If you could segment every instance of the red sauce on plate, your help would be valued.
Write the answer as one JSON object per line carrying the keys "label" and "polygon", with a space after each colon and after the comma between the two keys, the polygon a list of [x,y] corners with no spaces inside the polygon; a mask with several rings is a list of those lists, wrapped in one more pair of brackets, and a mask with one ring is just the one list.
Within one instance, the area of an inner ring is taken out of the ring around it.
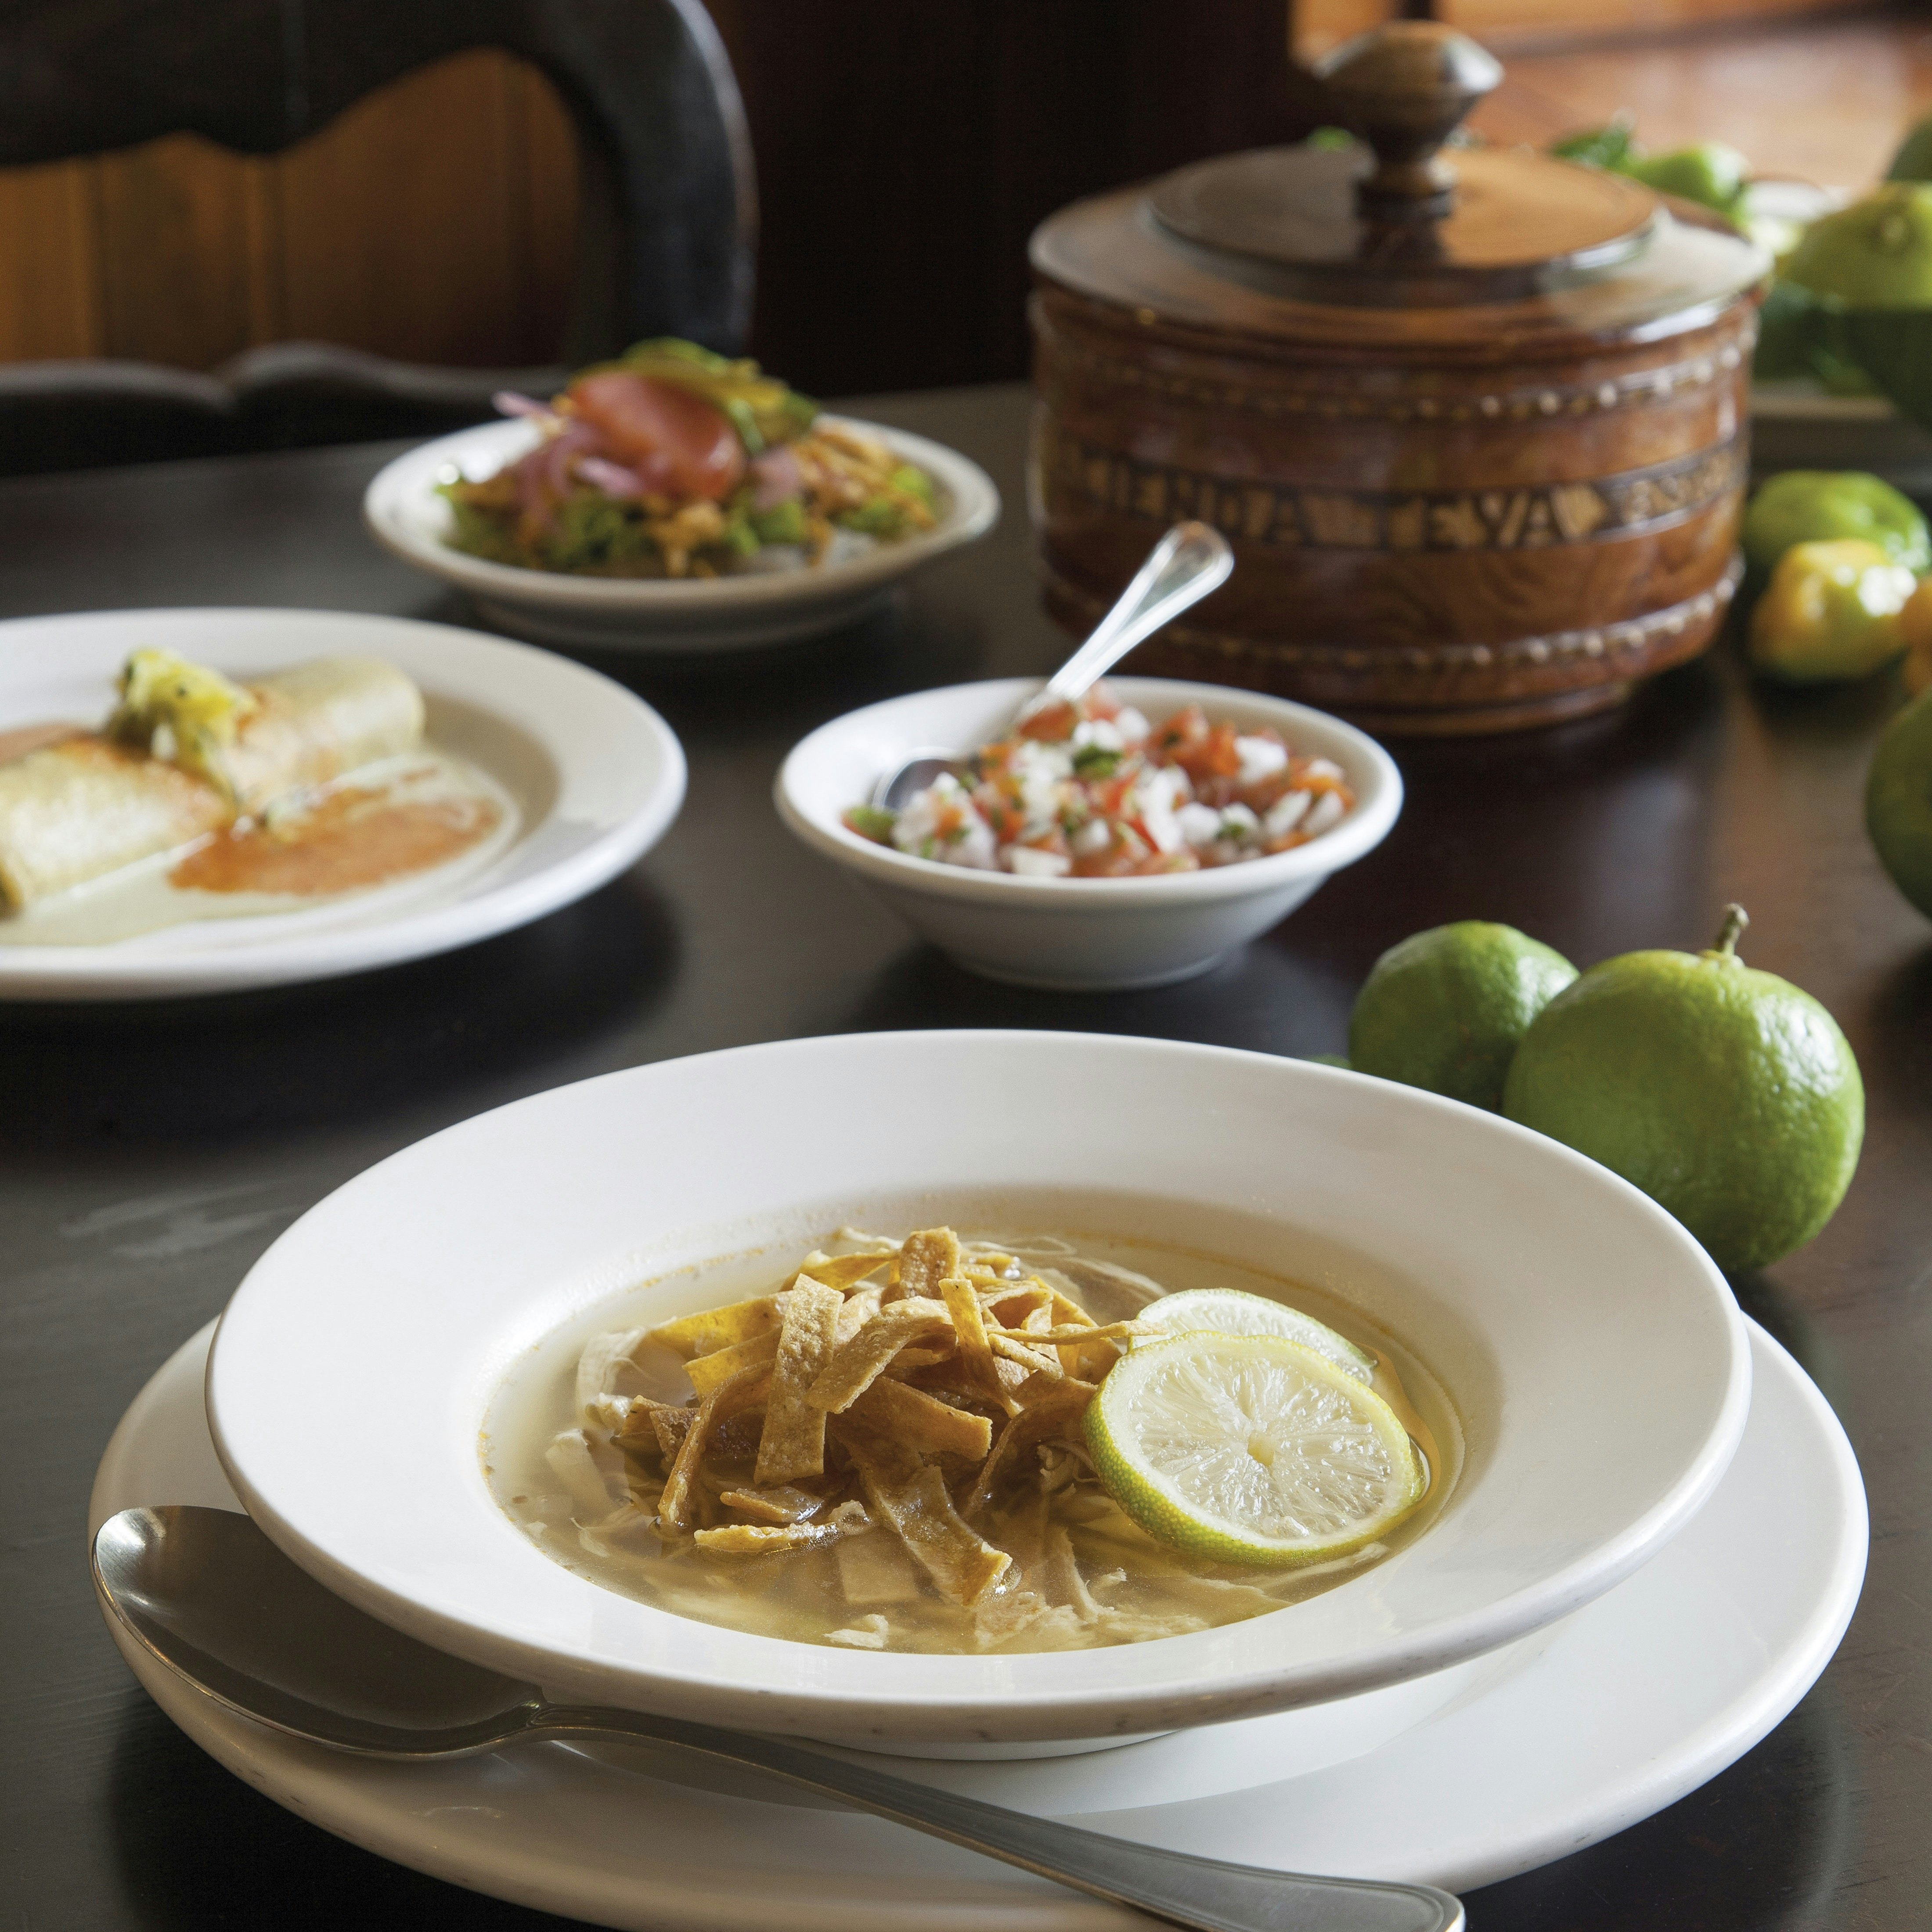
{"label": "red sauce on plate", "polygon": [[501,816],[498,806],[487,797],[458,796],[425,800],[397,800],[385,791],[344,786],[294,820],[275,828],[253,824],[222,831],[183,858],[169,873],[171,884],[201,891],[321,896],[380,885],[442,864],[477,844],[495,828]]}

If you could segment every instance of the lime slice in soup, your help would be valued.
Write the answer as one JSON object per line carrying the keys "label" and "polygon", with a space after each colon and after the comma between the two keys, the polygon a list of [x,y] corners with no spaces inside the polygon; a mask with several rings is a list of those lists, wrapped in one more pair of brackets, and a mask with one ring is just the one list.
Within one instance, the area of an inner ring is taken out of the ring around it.
{"label": "lime slice in soup", "polygon": [[1098,1473],[1117,1502],[1148,1532],[1202,1562],[1285,1568],[1343,1556],[1376,1541],[1416,1508],[1426,1492],[1427,1474],[1406,1429],[1391,1408],[1348,1370],[1300,1343],[1278,1336],[1192,1332],[1132,1350],[1110,1370],[1086,1412],[1085,1435]]}
{"label": "lime slice in soup", "polygon": [[1298,1343],[1329,1360],[1365,1384],[1373,1381],[1376,1358],[1310,1316],[1262,1295],[1224,1288],[1187,1291],[1162,1297],[1140,1310],[1136,1318],[1141,1328],[1160,1331],[1136,1342],[1142,1348],[1173,1335],[1195,1331],[1210,1331],[1231,1336],[1274,1336]]}

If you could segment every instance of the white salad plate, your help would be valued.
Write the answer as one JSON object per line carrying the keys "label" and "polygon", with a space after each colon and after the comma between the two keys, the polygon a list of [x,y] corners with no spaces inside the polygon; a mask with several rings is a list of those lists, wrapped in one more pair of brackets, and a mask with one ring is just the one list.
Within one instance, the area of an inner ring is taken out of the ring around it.
{"label": "white salad plate", "polygon": [[[1742,1756],[1795,1706],[1835,1651],[1858,1598],[1868,1546],[1864,1495],[1849,1443],[1824,1400],[1789,1354],[1753,1325],[1754,1389],[1748,1428],[1728,1473],[1688,1527],[1638,1574],[1556,1626],[1484,1660],[1484,1678],[1394,1736],[1364,1718],[1365,1699],[1181,1734],[1091,1755],[986,1765],[876,1757],[879,1768],[1147,1844],[1280,1869],[1428,1882],[1466,1892],[1576,1851],[1669,1805]],[[227,1712],[176,1679],[107,1618],[125,1660],[164,1710],[220,1763],[295,1814],[353,1843],[433,1876],[508,1900],[636,1932],[1130,1932],[1146,1920],[860,1814],[822,1809],[728,1768],[636,1749],[589,1753],[548,1743],[430,1766],[358,1759],[288,1738]],[[202,1390],[211,1324],[185,1344],[136,1396],[103,1456],[91,1504],[89,1533],[119,1508],[176,1502],[237,1508],[208,1439]],[[1317,1717],[1355,1747],[1301,1769],[1295,1741]]]}
{"label": "white salad plate", "polygon": [[[686,764],[675,734],[653,710],[608,679],[548,653],[465,629],[386,617],[301,610],[213,608],[126,610],[20,620],[0,624],[0,730],[47,721],[98,723],[112,708],[116,675],[132,649],[162,646],[245,680],[315,658],[339,655],[381,658],[407,674],[424,693],[430,740],[477,767],[514,808],[503,836],[474,855],[388,886],[328,898],[308,908],[188,922],[97,945],[8,943],[0,926],[0,1000],[122,1000],[213,992],[326,979],[447,951],[527,923],[589,894],[649,850],[674,820],[684,796]],[[112,891],[112,880],[79,891]]]}
{"label": "white salad plate", "polygon": [[[1706,1499],[1734,1451],[1749,1405],[1750,1358],[1743,1322],[1724,1278],[1672,1217],[1608,1171],[1540,1135],[1418,1090],[1266,1054],[1128,1036],[989,1031],[842,1036],[758,1046],[635,1068],[526,1099],[443,1131],[376,1166],[312,1208],[257,1262],[229,1304],[211,1358],[207,1402],[215,1445],[236,1491],[272,1540],[329,1588],[416,1637],[570,1697],[881,1749],[1012,1755],[1262,1714],[1404,1683],[1496,1649],[1570,1613],[1654,1556]],[[770,1252],[775,1271],[842,1223],[902,1229],[940,1218],[1008,1236],[1087,1230],[1222,1258],[1333,1294],[1369,1330],[1391,1335],[1441,1390],[1411,1389],[1459,1472],[1424,1534],[1288,1613],[1108,1649],[1016,1654],[893,1654],[794,1642],[695,1621],[601,1587],[544,1555],[494,1500],[484,1469],[493,1399],[548,1336],[640,1282],[658,1286],[626,1318],[668,1318],[715,1298],[686,1270],[713,1256]],[[289,1426],[290,1364],[300,1363],[304,1426]]]}
{"label": "white salad plate", "polygon": [[1290,701],[1226,686],[1122,676],[1108,680],[1114,694],[1157,724],[1190,704],[1199,704],[1213,722],[1276,730],[1295,754],[1322,755],[1340,766],[1356,799],[1353,810],[1329,831],[1284,853],[1201,871],[1126,879],[1050,878],[950,865],[890,849],[849,830],[843,814],[868,800],[877,780],[910,755],[943,746],[965,752],[1008,734],[1022,704],[1041,687],[1037,679],[991,680],[914,693],[849,712],[808,734],[788,756],[775,784],[778,814],[800,842],[850,871],[917,932],[964,968],[998,980],[1059,990],[1125,989],[1168,984],[1206,971],[1229,952],[1277,924],[1335,872],[1364,856],[1385,838],[1401,812],[1403,786],[1394,760],[1371,737],[1330,715]]}
{"label": "white salad plate", "polygon": [[998,522],[1001,501],[991,478],[970,460],[926,437],[855,418],[823,418],[875,437],[934,478],[941,513],[934,530],[822,566],[684,580],[601,578],[522,568],[472,556],[452,547],[453,514],[438,487],[461,478],[480,481],[522,455],[539,440],[538,427],[523,418],[486,424],[434,440],[396,458],[374,478],[364,496],[364,524],[377,541],[400,559],[464,590],[486,620],[518,634],[551,644],[620,650],[690,652],[734,650],[818,634],[856,621],[904,579],[946,554],[987,534]]}

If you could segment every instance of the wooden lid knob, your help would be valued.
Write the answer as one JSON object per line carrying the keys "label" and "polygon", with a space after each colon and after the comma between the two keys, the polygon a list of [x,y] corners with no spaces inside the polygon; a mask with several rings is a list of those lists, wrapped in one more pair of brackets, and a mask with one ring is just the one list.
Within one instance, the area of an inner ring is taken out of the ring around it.
{"label": "wooden lid knob", "polygon": [[1456,174],[1438,152],[1471,110],[1503,77],[1502,65],[1474,40],[1440,22],[1404,20],[1390,22],[1355,37],[1331,51],[1316,66],[1342,122],[1369,144],[1376,157],[1376,168],[1358,184],[1356,193],[1364,211],[1381,220],[1436,218],[1447,212],[1453,201]]}

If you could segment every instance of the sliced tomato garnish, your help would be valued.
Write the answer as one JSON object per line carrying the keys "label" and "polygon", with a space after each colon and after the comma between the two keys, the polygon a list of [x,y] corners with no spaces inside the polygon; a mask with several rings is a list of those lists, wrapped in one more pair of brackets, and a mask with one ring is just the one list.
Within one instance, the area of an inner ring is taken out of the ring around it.
{"label": "sliced tomato garnish", "polygon": [[585,376],[568,392],[575,418],[596,429],[614,458],[635,470],[647,494],[681,499],[724,500],[743,478],[747,462],[742,444],[729,419],[710,403],[680,387],[620,370],[606,370]]}

